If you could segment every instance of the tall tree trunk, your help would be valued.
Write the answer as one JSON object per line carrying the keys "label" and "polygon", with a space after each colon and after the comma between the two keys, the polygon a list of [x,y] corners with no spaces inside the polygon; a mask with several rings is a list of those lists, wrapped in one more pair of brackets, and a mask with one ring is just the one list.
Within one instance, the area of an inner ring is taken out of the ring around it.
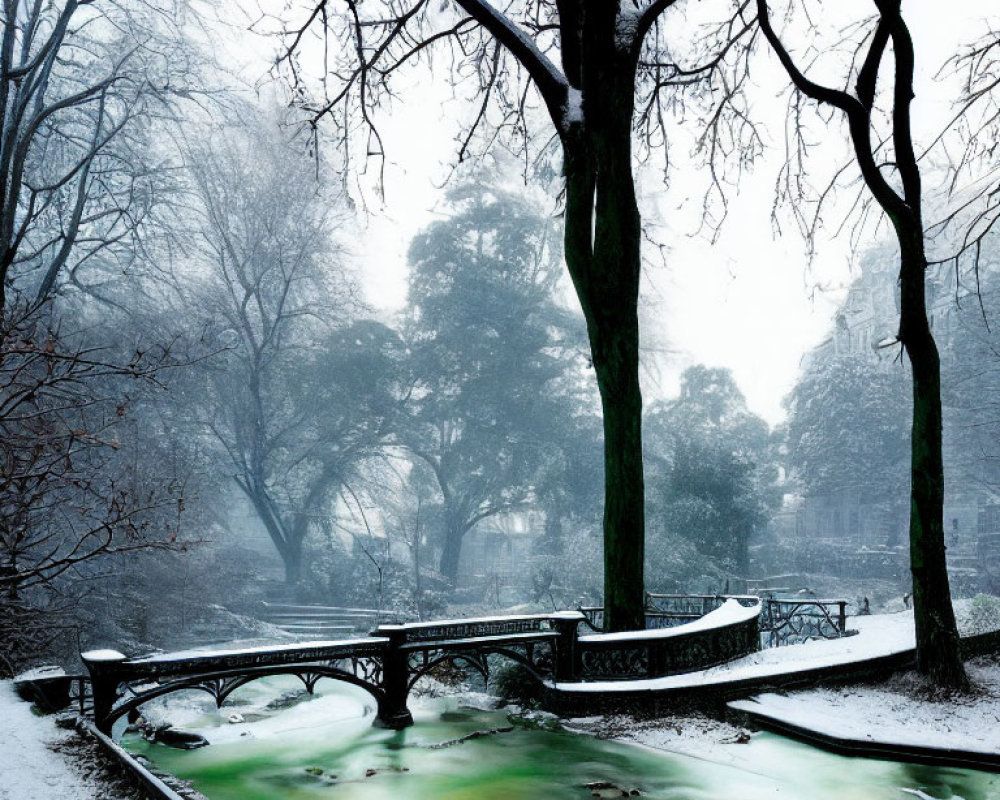
{"label": "tall tree trunk", "polygon": [[537,551],[540,555],[553,556],[564,554],[563,529],[563,514],[561,502],[551,501],[545,513],[545,519],[542,539],[539,543]]}
{"label": "tall tree trunk", "polygon": [[909,534],[918,671],[932,678],[936,684],[956,688],[968,686],[961,659],[957,627],[952,606],[946,560],[944,530],[944,472],[942,450],[942,409],[939,353],[928,323],[925,302],[925,260],[921,231],[901,235],[901,312],[899,337],[911,362],[913,408],[911,442],[911,503]]}
{"label": "tall tree trunk", "polygon": [[637,351],[637,336],[617,335],[604,364],[595,361],[603,407],[605,444],[604,579],[605,631],[644,629],[645,625],[644,608],[644,488],[641,440],[641,399],[636,368],[634,372],[629,367],[630,351]]}
{"label": "tall tree trunk", "polygon": [[264,526],[282,560],[285,572],[285,584],[293,587],[301,578],[302,547],[304,535],[297,535],[294,530],[289,530],[285,524],[284,520],[280,519],[274,505],[264,492],[252,488],[240,481],[236,482],[251,501],[258,517]]}
{"label": "tall tree trunk", "polygon": [[19,584],[17,566],[17,558],[16,554],[12,554],[6,564],[0,565],[0,577],[9,579],[6,595],[9,601],[14,602],[20,599]]}
{"label": "tall tree trunk", "polygon": [[638,304],[641,229],[631,165],[631,131],[635,66],[632,57],[617,50],[614,38],[614,7],[611,20],[588,19],[582,68],[583,124],[571,127],[563,139],[567,194],[565,233],[565,257],[587,324],[593,361],[602,403],[605,442],[604,581],[605,631],[644,629],[644,487],[641,438],[642,402],[638,376],[639,360]]}
{"label": "tall tree trunk", "polygon": [[302,578],[302,540],[293,538],[288,542],[287,546],[281,554],[283,559],[285,570],[285,583],[289,586],[294,586],[299,583]]}
{"label": "tall tree trunk", "polygon": [[736,553],[735,564],[737,575],[735,576],[743,587],[740,591],[742,592],[746,590],[746,580],[749,574],[749,543],[751,534],[751,530],[740,529],[735,532],[734,540]]}
{"label": "tall tree trunk", "polygon": [[423,612],[424,601],[421,570],[419,531],[418,531],[413,543],[412,550],[414,578],[414,603],[418,620],[424,620],[424,610]]}
{"label": "tall tree trunk", "polygon": [[465,531],[463,525],[447,522],[445,530],[445,539],[439,566],[440,571],[454,589],[457,583],[462,542]]}

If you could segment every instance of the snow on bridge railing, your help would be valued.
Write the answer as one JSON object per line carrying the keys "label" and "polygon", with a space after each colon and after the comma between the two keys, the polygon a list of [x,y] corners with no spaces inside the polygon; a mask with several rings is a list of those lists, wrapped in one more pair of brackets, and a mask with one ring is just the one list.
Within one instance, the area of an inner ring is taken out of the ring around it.
{"label": "snow on bridge railing", "polygon": [[300,642],[289,644],[256,646],[244,648],[203,649],[151,654],[128,658],[115,651],[90,651],[80,655],[89,669],[92,663],[104,672],[126,672],[131,675],[147,677],[166,675],[197,674],[214,668],[237,669],[247,667],[270,666],[336,659],[346,654],[356,654],[360,648],[375,651],[384,649],[388,640],[372,637],[328,641]]}
{"label": "snow on bridge railing", "polygon": [[372,634],[388,636],[398,632],[406,642],[414,642],[491,637],[541,632],[555,632],[569,624],[573,626],[584,620],[583,613],[575,611],[567,611],[535,615],[504,615],[470,618],[460,618],[423,622],[380,625]]}
{"label": "snow on bridge railing", "polygon": [[[645,629],[668,628],[681,625],[700,618],[721,606],[728,599],[734,599],[742,605],[751,606],[761,601],[757,595],[704,594],[673,594],[645,592]],[[586,624],[598,633],[603,628],[603,607],[593,606],[579,608],[586,618]]]}
{"label": "snow on bridge railing", "polygon": [[759,618],[762,607],[759,598],[753,598],[754,605],[744,605],[735,598],[729,598],[720,607],[693,621],[674,627],[578,636],[575,679],[586,681],[636,680],[659,677],[708,668],[760,650]]}

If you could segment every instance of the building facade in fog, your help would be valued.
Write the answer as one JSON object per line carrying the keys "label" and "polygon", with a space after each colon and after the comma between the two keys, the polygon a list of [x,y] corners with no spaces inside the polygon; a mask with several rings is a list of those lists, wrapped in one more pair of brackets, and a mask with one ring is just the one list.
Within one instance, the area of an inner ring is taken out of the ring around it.
{"label": "building facade in fog", "polygon": [[[842,482],[838,489],[802,493],[788,510],[794,513],[794,538],[800,543],[811,543],[839,556],[863,571],[867,561],[876,571],[881,559],[885,571],[894,573],[909,563],[905,556],[908,539],[908,451],[899,461],[901,484],[888,486],[880,495],[878,479],[859,468],[855,481]],[[909,367],[895,338],[899,315],[898,261],[891,250],[879,249],[866,258],[837,315],[830,336],[803,358],[800,372],[804,375],[838,359],[853,359],[872,370],[894,370],[906,376],[899,384],[908,404]],[[971,455],[956,448],[951,426],[962,424],[961,415],[947,405],[946,396],[944,453],[946,468],[945,526],[950,565],[957,573],[976,569],[983,534],[995,532],[1000,540],[1000,499],[985,481],[977,480]],[[963,304],[979,303],[969,287],[962,284],[953,268],[927,274],[927,309],[944,368],[955,355],[955,345],[962,333],[959,314]]]}

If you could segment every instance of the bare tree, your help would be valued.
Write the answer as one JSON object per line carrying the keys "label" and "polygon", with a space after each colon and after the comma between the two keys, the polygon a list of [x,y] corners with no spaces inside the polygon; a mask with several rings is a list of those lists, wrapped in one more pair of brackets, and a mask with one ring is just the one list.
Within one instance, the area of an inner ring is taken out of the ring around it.
{"label": "bare tree", "polygon": [[958,83],[958,98],[951,117],[925,152],[943,151],[945,157],[938,162],[947,176],[948,203],[944,212],[928,228],[928,232],[944,242],[939,261],[954,261],[957,268],[965,261],[970,261],[977,287],[983,245],[1000,220],[1000,178],[997,171],[996,144],[1000,129],[1000,31],[997,20],[986,20],[987,31],[975,41],[960,49],[945,65],[938,78]]}
{"label": "bare tree", "polygon": [[183,46],[179,29],[165,30],[181,13],[172,1],[125,4],[104,0],[10,1],[0,16],[0,263],[0,307],[4,307],[12,286],[37,302],[49,296],[61,279],[85,287],[83,267],[96,261],[118,261],[121,269],[137,257],[140,229],[159,200],[154,167],[150,162],[148,136],[152,119],[168,112],[169,101],[190,92],[193,71],[191,50]]}
{"label": "bare tree", "polygon": [[22,304],[6,312],[0,331],[0,554],[0,641],[12,664],[40,656],[51,635],[61,630],[55,619],[63,612],[66,623],[93,573],[111,557],[151,549],[177,549],[186,546],[180,534],[185,495],[183,480],[171,480],[162,469],[155,478],[129,457],[136,454],[130,423],[129,393],[136,393],[135,383],[156,383],[158,374],[170,361],[163,348],[151,349],[120,364],[117,352],[89,345],[52,327],[38,311]]}
{"label": "bare tree", "polygon": [[[408,65],[424,61],[433,48],[445,53],[454,80],[468,74],[476,97],[472,121],[460,139],[458,158],[462,160],[474,145],[477,132],[488,127],[516,141],[527,165],[531,162],[532,119],[546,113],[562,151],[565,200],[565,259],[585,316],[604,415],[605,459],[605,623],[609,631],[643,627],[644,488],[642,463],[637,300],[639,289],[642,233],[633,177],[633,135],[637,127],[649,146],[665,144],[671,94],[664,101],[660,94],[714,72],[734,53],[728,41],[752,34],[752,27],[735,16],[703,40],[695,36],[711,57],[696,69],[677,64],[665,42],[665,15],[677,0],[593,2],[589,0],[525,0],[498,7],[485,0],[457,0],[444,6],[424,0],[386,0],[363,4],[350,0],[336,10],[325,2],[311,3],[305,21],[283,24],[287,47],[283,63],[297,79],[316,27],[326,52],[323,99],[309,105],[316,121],[327,115],[350,160],[384,156],[383,139],[376,122],[379,106],[394,97],[393,81]],[[719,80],[727,101],[735,97],[737,83]]]}
{"label": "bare tree", "polygon": [[185,493],[168,479],[148,481],[149,472],[124,459],[135,439],[128,396],[136,379],[153,378],[169,360],[166,347],[130,350],[120,329],[110,346],[92,332],[80,334],[88,310],[54,302],[61,286],[89,289],[86,273],[93,264],[116,268],[120,276],[141,254],[141,234],[158,198],[150,139],[155,116],[168,111],[169,100],[184,92],[192,57],[178,37],[180,1],[53,0],[49,2],[8,0],[0,13],[0,544],[0,592],[5,599],[1,637],[35,648],[41,642],[27,622],[46,612],[70,611],[96,570],[112,556],[149,548],[182,546],[176,534]]}
{"label": "bare tree", "polygon": [[[856,49],[856,70],[854,92],[818,84],[803,74],[772,24],[767,0],[756,0],[760,27],[798,92],[816,102],[830,106],[845,115],[856,162],[865,185],[894,228],[900,251],[901,308],[897,338],[909,358],[912,369],[912,392],[910,554],[913,588],[918,669],[940,685],[959,688],[968,685],[959,652],[957,627],[952,606],[946,562],[943,523],[944,473],[942,454],[942,421],[940,359],[926,313],[925,276],[927,266],[921,173],[911,131],[911,103],[913,99],[914,46],[900,9],[900,0],[875,0],[877,14]],[[886,142],[880,140],[875,125],[880,75],[891,80],[889,131]],[[891,156],[881,152],[891,148]]]}
{"label": "bare tree", "polygon": [[[312,525],[326,514],[336,492],[350,477],[351,466],[378,446],[392,412],[390,378],[378,381],[379,354],[393,349],[393,333],[374,323],[355,323],[355,288],[334,240],[335,206],[319,193],[311,162],[293,150],[278,125],[246,115],[239,132],[231,126],[200,138],[189,154],[193,193],[201,210],[198,253],[192,253],[195,269],[189,269],[193,287],[179,290],[204,317],[206,327],[218,336],[226,352],[196,379],[196,414],[224,450],[236,483],[249,500],[284,562],[287,582],[294,585],[302,576],[302,545]],[[200,269],[208,269],[209,280],[197,281]]]}

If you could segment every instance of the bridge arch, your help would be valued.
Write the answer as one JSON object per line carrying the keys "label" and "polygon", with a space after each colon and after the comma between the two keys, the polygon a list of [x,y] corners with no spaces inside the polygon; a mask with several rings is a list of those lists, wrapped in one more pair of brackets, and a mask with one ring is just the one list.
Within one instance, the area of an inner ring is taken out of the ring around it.
{"label": "bridge arch", "polygon": [[162,696],[176,692],[193,690],[207,693],[213,697],[217,708],[221,708],[226,699],[239,688],[255,681],[277,675],[291,675],[300,679],[310,695],[314,693],[315,686],[321,678],[327,678],[355,686],[365,691],[374,699],[379,710],[385,705],[385,691],[378,685],[340,668],[326,664],[306,665],[279,665],[257,668],[252,672],[236,669],[217,672],[210,674],[185,676],[165,681],[150,687],[147,683],[138,692],[127,684],[119,684],[119,692],[124,686],[124,690],[103,717],[109,731],[116,721],[150,701]]}
{"label": "bridge arch", "polygon": [[441,664],[463,662],[474,670],[488,683],[490,678],[490,668],[487,660],[490,655],[498,655],[524,668],[535,678],[541,681],[552,677],[552,670],[556,654],[550,653],[548,659],[539,659],[530,647],[523,652],[511,647],[496,645],[469,650],[442,651],[426,658],[418,664],[410,663],[407,687],[408,693],[420,678],[425,677]]}

